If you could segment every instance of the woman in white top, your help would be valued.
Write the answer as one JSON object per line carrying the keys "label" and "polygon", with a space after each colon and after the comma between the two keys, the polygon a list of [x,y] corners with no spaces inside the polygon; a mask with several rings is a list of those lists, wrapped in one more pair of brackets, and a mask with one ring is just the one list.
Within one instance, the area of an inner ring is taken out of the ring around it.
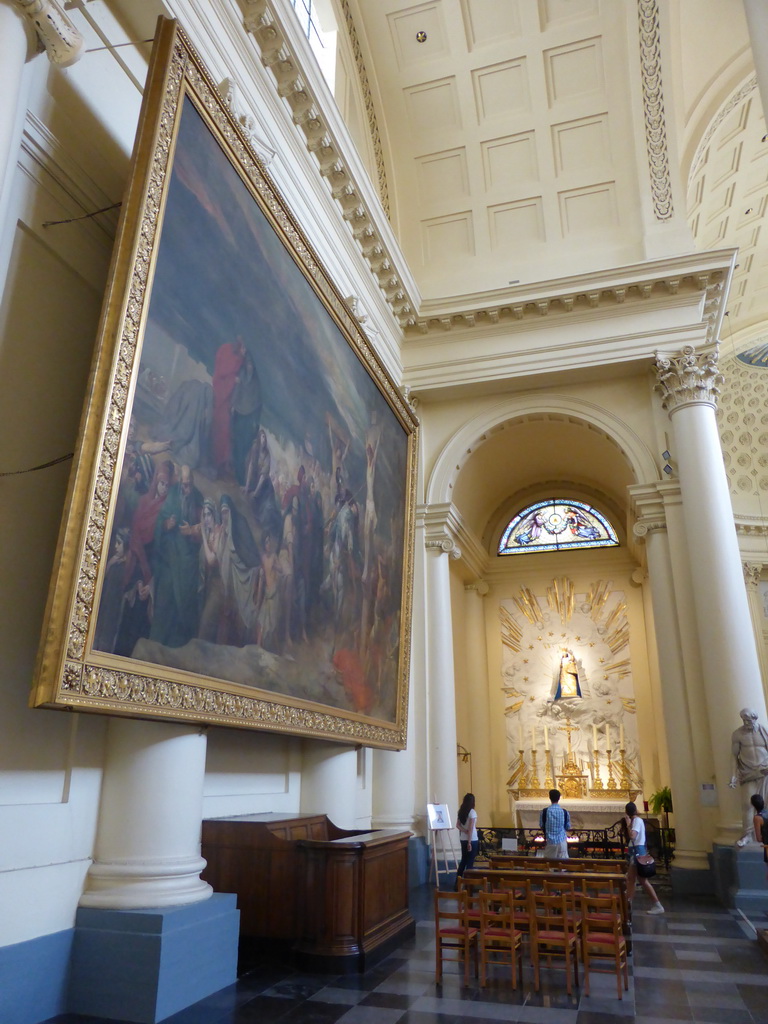
{"label": "woman in white top", "polygon": [[635,889],[636,882],[639,881],[641,886],[650,897],[653,905],[647,913],[652,914],[664,914],[664,909],[648,878],[638,877],[636,857],[647,854],[645,823],[637,814],[637,806],[632,802],[628,802],[625,807],[626,815],[624,819],[628,831],[629,839],[628,856],[629,866],[627,876],[627,897],[631,904]]}
{"label": "woman in white top", "polygon": [[457,827],[459,831],[461,851],[461,857],[457,874],[457,886],[459,877],[463,876],[465,870],[471,868],[479,850],[479,840],[477,830],[477,815],[475,809],[475,796],[471,793],[467,793],[464,797],[457,816]]}

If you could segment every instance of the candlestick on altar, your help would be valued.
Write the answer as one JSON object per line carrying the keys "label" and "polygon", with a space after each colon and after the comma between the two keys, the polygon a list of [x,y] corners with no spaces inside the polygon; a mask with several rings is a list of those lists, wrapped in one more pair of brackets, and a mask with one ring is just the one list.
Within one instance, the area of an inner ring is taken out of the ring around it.
{"label": "candlestick on altar", "polygon": [[592,785],[592,789],[596,790],[603,790],[603,785],[600,774],[599,759],[599,752],[596,746],[593,752],[593,759],[594,769]]}
{"label": "candlestick on altar", "polygon": [[553,788],[554,784],[552,769],[552,760],[548,747],[545,751],[545,788],[549,789]]}
{"label": "candlestick on altar", "polygon": [[613,763],[611,759],[611,751],[609,748],[606,752],[607,757],[608,771],[607,788],[612,790],[616,788],[616,781],[613,772]]}
{"label": "candlestick on altar", "polygon": [[621,751],[625,748],[625,743],[624,726],[623,721],[620,725],[620,734],[619,745]]}
{"label": "candlestick on altar", "polygon": [[544,725],[544,743],[545,751],[549,751],[548,728],[546,722]]}
{"label": "candlestick on altar", "polygon": [[629,768],[625,756],[625,749],[621,748],[619,752],[620,756],[619,766],[621,782],[621,787],[624,788],[629,789],[630,785],[630,781]]}
{"label": "candlestick on altar", "polygon": [[529,788],[534,789],[538,788],[540,784],[537,772],[537,753],[534,747],[531,752],[531,774]]}
{"label": "candlestick on altar", "polygon": [[522,730],[520,739],[521,747],[518,752],[519,754],[519,761],[520,769],[518,785],[519,789],[527,789],[527,781],[525,769],[524,752],[522,748]]}

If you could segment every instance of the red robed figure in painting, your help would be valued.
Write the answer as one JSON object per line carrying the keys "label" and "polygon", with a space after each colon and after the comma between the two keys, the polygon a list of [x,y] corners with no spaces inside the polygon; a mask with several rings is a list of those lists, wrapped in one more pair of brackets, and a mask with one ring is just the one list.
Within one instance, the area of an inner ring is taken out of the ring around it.
{"label": "red robed figure in painting", "polygon": [[245,357],[245,347],[240,336],[234,343],[228,342],[221,345],[216,353],[212,383],[213,394],[212,449],[213,460],[217,471],[221,473],[231,467],[232,459],[232,397],[239,373],[243,365]]}

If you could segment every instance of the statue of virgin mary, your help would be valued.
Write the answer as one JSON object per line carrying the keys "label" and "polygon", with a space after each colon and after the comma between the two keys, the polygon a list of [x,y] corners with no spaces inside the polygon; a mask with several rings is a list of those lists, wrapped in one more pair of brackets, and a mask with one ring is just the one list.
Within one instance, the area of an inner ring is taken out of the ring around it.
{"label": "statue of virgin mary", "polygon": [[554,700],[578,697],[582,697],[576,660],[572,651],[567,648],[562,648],[561,653],[558,684]]}

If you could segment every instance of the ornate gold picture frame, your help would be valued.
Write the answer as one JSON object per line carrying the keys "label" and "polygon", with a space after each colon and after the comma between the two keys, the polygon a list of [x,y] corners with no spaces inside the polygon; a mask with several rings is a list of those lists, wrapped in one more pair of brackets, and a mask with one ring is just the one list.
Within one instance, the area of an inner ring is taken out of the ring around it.
{"label": "ornate gold picture frame", "polygon": [[98,339],[89,395],[63,520],[32,697],[32,705],[244,727],[393,748],[405,747],[410,630],[417,423],[178,25],[160,19]]}

